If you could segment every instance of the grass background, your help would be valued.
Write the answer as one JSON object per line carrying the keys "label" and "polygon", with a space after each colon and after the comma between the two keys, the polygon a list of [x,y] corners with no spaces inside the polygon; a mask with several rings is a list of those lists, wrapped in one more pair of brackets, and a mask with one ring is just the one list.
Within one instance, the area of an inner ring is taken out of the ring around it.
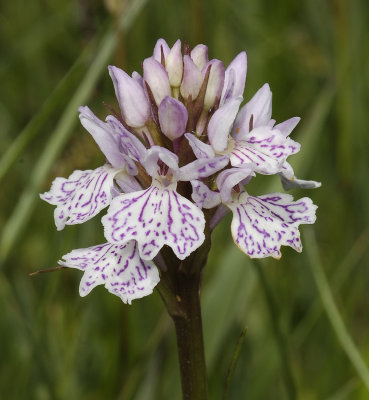
{"label": "grass background", "polygon": [[[330,293],[321,274],[324,269],[338,310],[363,360],[369,361],[369,303],[368,292],[369,200],[368,177],[369,121],[367,117],[369,104],[369,3],[363,0],[240,1],[215,0],[176,2],[168,0],[90,1],[35,0],[30,2],[14,0],[2,2],[0,10],[0,323],[0,397],[8,399],[87,399],[181,399],[174,332],[157,293],[127,306],[100,286],[85,299],[78,296],[80,273],[74,270],[65,270],[30,278],[27,274],[35,270],[54,266],[59,258],[72,249],[102,243],[103,237],[99,218],[57,233],[53,223],[53,208],[40,200],[37,193],[47,190],[55,176],[67,176],[75,169],[91,169],[101,165],[103,159],[91,137],[78,123],[77,106],[88,104],[101,119],[108,113],[101,101],[116,104],[106,66],[111,63],[130,71],[141,70],[141,61],[150,55],[157,38],[164,37],[171,46],[177,38],[209,45],[210,57],[222,59],[227,65],[238,52],[246,49],[248,56],[248,72],[245,95],[247,101],[263,83],[268,82],[273,90],[273,116],[278,122],[297,115],[303,118],[291,137],[302,143],[302,151],[289,160],[300,178],[323,181],[323,188],[308,192],[292,190],[294,197],[310,196],[319,207],[317,223],[312,227],[302,226],[304,250],[301,255],[285,247],[281,261],[266,260],[255,265],[231,241],[229,216],[214,232],[213,248],[205,271],[202,295],[206,349],[211,399],[221,399],[229,364],[242,329],[248,328],[228,394],[228,399],[274,399],[333,400],[369,398],[368,380],[353,359],[352,349],[342,337],[326,298]],[[259,176],[249,189],[253,195],[281,189],[277,178]]]}

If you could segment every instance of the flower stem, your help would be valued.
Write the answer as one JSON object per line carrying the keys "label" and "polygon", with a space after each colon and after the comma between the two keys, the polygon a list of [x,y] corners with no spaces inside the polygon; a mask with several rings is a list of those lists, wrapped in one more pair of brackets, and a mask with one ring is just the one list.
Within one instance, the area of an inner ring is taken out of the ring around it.
{"label": "flower stem", "polygon": [[184,312],[183,316],[177,314],[172,316],[175,325],[177,342],[183,397],[184,400],[205,400],[208,398],[207,389],[207,381],[204,348],[199,290],[200,275],[196,274],[182,274],[178,288],[177,300]]}

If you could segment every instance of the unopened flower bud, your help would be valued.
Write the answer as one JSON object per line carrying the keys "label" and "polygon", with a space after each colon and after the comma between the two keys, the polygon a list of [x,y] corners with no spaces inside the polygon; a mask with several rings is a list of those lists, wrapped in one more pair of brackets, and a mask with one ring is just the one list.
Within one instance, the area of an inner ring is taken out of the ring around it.
{"label": "unopened flower bud", "polygon": [[165,67],[168,73],[169,80],[171,87],[180,87],[182,79],[183,73],[183,62],[181,50],[181,41],[177,40],[170,51],[165,61]]}
{"label": "unopened flower bud", "polygon": [[150,105],[145,93],[141,85],[122,70],[113,66],[109,66],[109,72],[113,82],[116,95],[118,100],[122,115],[127,124],[132,127],[139,127],[144,126],[150,115]]}
{"label": "unopened flower bud", "polygon": [[153,94],[156,104],[159,106],[163,99],[167,96],[171,96],[171,91],[169,82],[168,75],[164,67],[157,61],[152,57],[145,59],[143,63],[144,79],[149,86]]}
{"label": "unopened flower bud", "polygon": [[160,125],[162,131],[169,139],[174,140],[180,137],[184,134],[187,122],[188,116],[187,109],[182,103],[175,99],[171,97],[167,96],[161,103],[158,109],[158,113]]}
{"label": "unopened flower bud", "polygon": [[191,58],[187,55],[183,56],[184,64],[183,78],[180,90],[182,96],[186,99],[191,95],[192,99],[195,99],[199,93],[204,77]]}

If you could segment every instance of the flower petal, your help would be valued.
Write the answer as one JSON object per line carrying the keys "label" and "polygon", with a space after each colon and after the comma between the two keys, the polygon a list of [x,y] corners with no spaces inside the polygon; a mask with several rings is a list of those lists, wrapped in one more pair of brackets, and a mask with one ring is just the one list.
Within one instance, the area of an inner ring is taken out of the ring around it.
{"label": "flower petal", "polygon": [[244,140],[236,141],[231,153],[230,161],[232,166],[252,165],[255,171],[264,174],[272,174],[280,172],[283,164],[289,155],[297,153],[300,149],[300,144],[289,138],[285,138],[278,130],[270,128],[266,126],[262,126],[252,130]]}
{"label": "flower petal", "polygon": [[[233,137],[238,140],[243,140],[250,130],[250,124],[254,128],[267,125],[271,119],[272,109],[272,93],[268,84],[264,84],[262,88],[260,88],[250,101],[244,106],[241,109],[237,116],[234,126],[234,132]],[[252,115],[252,124],[250,123],[251,119]]]}
{"label": "flower petal", "polygon": [[220,100],[223,88],[225,76],[225,68],[223,62],[217,59],[213,59],[208,62],[203,69],[202,72],[205,76],[207,70],[210,65],[211,67],[208,82],[206,89],[204,103],[204,109],[208,110],[213,107],[217,99]]}
{"label": "flower petal", "polygon": [[232,189],[239,184],[244,185],[248,183],[255,174],[251,168],[244,167],[242,168],[230,168],[223,171],[219,174],[216,180],[217,186],[220,192],[221,197],[223,202],[226,203],[230,201],[231,197]]}
{"label": "flower petal", "polygon": [[273,128],[278,130],[286,137],[290,134],[299,122],[301,118],[299,117],[293,117],[275,126],[275,127]]}
{"label": "flower petal", "polygon": [[96,215],[104,208],[109,205],[112,198],[113,180],[115,175],[118,171],[107,166],[103,166],[93,170],[88,170],[84,171],[76,170],[70,175],[68,179],[59,177],[54,180],[50,191],[40,195],[40,198],[57,207],[54,212],[54,217],[57,230],[62,230],[66,225],[80,224],[90,219]]}
{"label": "flower petal", "polygon": [[193,135],[193,134],[189,133],[185,133],[185,135],[184,135],[187,139],[195,155],[198,159],[203,158],[211,158],[215,157],[215,153],[212,147],[209,145],[203,142]]}
{"label": "flower petal", "polygon": [[245,191],[239,195],[238,199],[226,204],[233,211],[233,218],[231,228],[233,238],[237,246],[244,252],[252,258],[261,258],[271,256],[275,258],[281,258],[280,247],[284,245],[290,246],[300,253],[302,249],[298,227],[299,224],[311,224],[315,222],[315,215],[316,207],[309,198],[303,198],[293,203],[293,197],[287,194],[275,193],[257,197],[249,196]]}
{"label": "flower petal", "polygon": [[216,152],[221,152],[226,150],[228,144],[229,134],[233,125],[236,116],[240,105],[242,101],[242,97],[238,97],[229,101],[221,107],[214,113],[209,122],[208,127],[208,137],[210,142],[212,146]]}
{"label": "flower petal", "polygon": [[229,156],[229,155],[211,158],[204,158],[198,159],[180,168],[177,179],[183,181],[189,181],[198,179],[210,176],[224,168],[229,162]]}
{"label": "flower petal", "polygon": [[133,160],[141,162],[144,160],[147,151],[146,148],[136,136],[130,132],[113,116],[109,115],[106,119],[116,135],[119,137],[119,150],[124,154],[132,158]]}
{"label": "flower petal", "polygon": [[150,105],[143,88],[136,80],[132,78],[122,70],[114,66],[109,66],[109,73],[112,79],[115,91],[123,117],[127,123],[129,125],[133,127],[140,127],[144,126],[150,115]]}
{"label": "flower petal", "polygon": [[144,260],[153,259],[164,245],[170,246],[178,258],[183,260],[203,243],[204,237],[205,218],[201,210],[191,202],[177,193],[175,184],[165,187],[158,181],[154,179],[151,187],[143,191],[121,195],[115,198],[112,202],[107,215],[102,218],[106,238],[109,242],[123,244],[133,239],[137,241],[140,255]]}
{"label": "flower petal", "polygon": [[116,168],[122,168],[125,164],[125,160],[123,156],[119,150],[119,139],[116,134],[115,135],[110,126],[102,121],[96,117],[92,111],[86,106],[79,108],[80,115],[79,116],[81,123],[87,131],[91,134],[101,150],[111,165]]}
{"label": "flower petal", "polygon": [[180,87],[182,79],[183,73],[183,62],[181,50],[181,41],[178,39],[173,46],[166,58],[165,67],[168,73],[169,80],[171,87]]}
{"label": "flower petal", "polygon": [[158,269],[152,261],[142,260],[139,256],[137,244],[134,240],[122,245],[115,245],[108,243],[94,246],[87,248],[74,250],[63,257],[59,264],[66,267],[76,268],[84,271],[79,290],[82,297],[86,296],[94,288],[99,285],[104,284],[106,289],[110,292],[120,297],[123,302],[131,304],[131,301],[151,294],[154,288],[160,279]]}
{"label": "flower petal", "polygon": [[199,44],[192,49],[190,56],[194,63],[200,71],[202,70],[204,66],[208,63],[208,47],[202,44]]}
{"label": "flower petal", "polygon": [[296,187],[304,189],[313,189],[317,188],[321,186],[321,182],[318,182],[310,180],[309,181],[305,180],[298,179],[294,174],[294,172],[291,166],[288,162],[285,162],[282,167],[282,169],[280,173],[279,173],[283,187],[285,190],[289,190]]}
{"label": "flower petal", "polygon": [[170,86],[167,72],[160,62],[156,61],[154,58],[150,57],[150,58],[145,59],[143,63],[144,79],[149,86],[152,92],[155,99],[156,104],[159,106],[163,99],[167,96],[171,96],[171,90]]}
{"label": "flower petal", "polygon": [[188,117],[188,113],[186,108],[182,103],[175,99],[171,97],[167,96],[161,103],[158,109],[158,113],[160,125],[162,131],[166,136],[172,140],[177,139],[182,136],[185,131],[186,126]]}
{"label": "flower petal", "polygon": [[178,156],[173,153],[169,150],[165,148],[158,146],[152,146],[147,152],[146,156],[142,164],[146,170],[149,175],[156,178],[159,176],[158,171],[159,168],[158,163],[159,159],[170,168],[172,173],[177,177],[178,169]]}
{"label": "flower petal", "polygon": [[190,95],[193,101],[198,95],[204,78],[201,72],[197,67],[193,61],[188,55],[184,55],[183,59],[184,65],[183,78],[180,90],[181,95],[187,100]]}
{"label": "flower petal", "polygon": [[221,98],[221,104],[223,104],[230,99],[234,97],[242,96],[244,91],[246,79],[247,65],[247,59],[246,52],[240,52],[235,58],[229,65],[226,70],[225,73],[224,85]]}
{"label": "flower petal", "polygon": [[198,180],[192,180],[191,183],[193,190],[192,194],[192,198],[195,203],[199,208],[203,208],[210,209],[217,206],[221,203],[221,200],[219,192],[215,192],[210,190],[204,183]]}
{"label": "flower petal", "polygon": [[153,55],[154,59],[160,63],[161,63],[161,56],[163,50],[164,58],[166,58],[170,51],[170,49],[167,43],[164,39],[161,38],[157,40],[157,41],[154,48]]}

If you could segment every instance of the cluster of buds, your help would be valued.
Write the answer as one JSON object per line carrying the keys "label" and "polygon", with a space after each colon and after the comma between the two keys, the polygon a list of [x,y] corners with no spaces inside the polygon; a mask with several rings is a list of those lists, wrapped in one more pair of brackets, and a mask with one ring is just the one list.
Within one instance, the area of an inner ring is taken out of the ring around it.
{"label": "cluster of buds", "polygon": [[251,258],[280,257],[280,247],[285,244],[300,252],[302,248],[298,228],[300,223],[309,224],[314,223],[316,207],[308,197],[294,202],[292,196],[280,192],[255,197],[244,190],[247,183],[258,174],[280,174],[285,189],[295,186],[306,188],[319,187],[319,182],[298,180],[286,158],[298,152],[301,146],[288,137],[299,121],[297,116],[279,124],[271,118],[271,91],[267,83],[242,107],[247,65],[246,52],[241,52],[226,68],[219,59],[208,60],[208,48],[204,45],[198,45],[191,50],[186,43],[183,50],[179,39],[171,49],[163,39],[158,39],[152,56],[143,61],[143,76],[136,72],[130,76],[115,66],[108,67],[121,112],[109,107],[111,113],[104,122],[97,118],[88,107],[80,107],[80,120],[85,129],[91,134],[106,158],[106,164],[94,170],[75,171],[67,178],[56,178],[49,192],[42,194],[41,198],[56,206],[54,217],[57,229],[62,230],[65,225],[80,224],[90,219],[109,205],[107,213],[102,219],[106,243],[83,249],[74,250],[63,257],[59,264],[84,271],[79,293],[84,296],[101,283],[112,293],[117,295],[126,303],[151,293],[166,269],[163,246],[168,246],[179,261],[183,260],[199,248],[214,228],[229,210],[233,213],[231,231],[235,244]]}

